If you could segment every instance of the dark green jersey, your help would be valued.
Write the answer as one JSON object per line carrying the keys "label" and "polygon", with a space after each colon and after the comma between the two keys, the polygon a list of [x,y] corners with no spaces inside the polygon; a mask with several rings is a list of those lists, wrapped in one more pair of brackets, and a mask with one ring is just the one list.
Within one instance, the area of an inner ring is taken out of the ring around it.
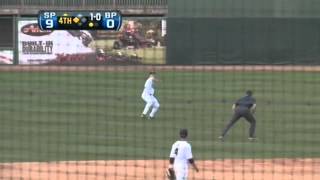
{"label": "dark green jersey", "polygon": [[256,102],[255,98],[254,98],[251,96],[247,96],[249,95],[245,96],[237,100],[235,104],[237,105],[235,106],[238,106],[250,108],[254,105],[252,104],[256,104]]}

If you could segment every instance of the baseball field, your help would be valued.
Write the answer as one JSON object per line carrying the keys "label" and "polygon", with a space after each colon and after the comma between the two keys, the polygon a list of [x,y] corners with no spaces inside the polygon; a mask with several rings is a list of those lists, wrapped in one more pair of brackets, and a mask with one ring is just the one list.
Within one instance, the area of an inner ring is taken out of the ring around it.
{"label": "baseball field", "polygon": [[[191,179],[253,179],[298,180],[305,179],[320,179],[319,169],[320,165],[320,113],[318,109],[320,102],[320,83],[319,68],[309,67],[276,70],[272,68],[268,69],[258,67],[217,69],[200,66],[196,67],[179,67],[148,66],[132,67],[128,66],[108,68],[66,67],[61,68],[47,67],[29,67],[15,68],[1,67],[0,78],[0,110],[0,138],[0,176],[4,179],[152,179],[164,179],[164,170],[167,166],[167,160],[172,143],[178,138],[179,128],[188,128],[194,156],[200,167],[200,173],[189,172]],[[217,138],[232,115],[231,108],[233,102],[244,94],[247,89],[252,89],[257,100],[257,141],[253,143],[247,140],[249,123],[240,120],[229,133],[225,142],[220,142]],[[156,94],[161,106],[155,120],[142,120],[139,116],[145,104],[140,97],[147,74],[150,69],[156,70],[160,81],[156,87]]]}

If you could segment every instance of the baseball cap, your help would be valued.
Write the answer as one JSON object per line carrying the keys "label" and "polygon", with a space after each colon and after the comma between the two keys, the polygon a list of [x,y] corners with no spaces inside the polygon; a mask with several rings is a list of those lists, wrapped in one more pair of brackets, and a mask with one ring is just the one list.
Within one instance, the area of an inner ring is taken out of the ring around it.
{"label": "baseball cap", "polygon": [[188,130],[184,128],[179,130],[181,131],[179,133],[181,138],[186,138],[188,135]]}

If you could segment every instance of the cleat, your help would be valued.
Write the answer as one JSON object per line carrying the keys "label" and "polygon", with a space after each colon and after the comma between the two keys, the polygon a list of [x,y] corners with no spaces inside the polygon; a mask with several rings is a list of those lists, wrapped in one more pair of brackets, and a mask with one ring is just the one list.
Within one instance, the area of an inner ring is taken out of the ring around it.
{"label": "cleat", "polygon": [[219,136],[218,139],[223,142],[224,141],[224,137],[223,136]]}
{"label": "cleat", "polygon": [[255,137],[249,137],[248,140],[252,142],[256,141],[258,139]]}
{"label": "cleat", "polygon": [[143,119],[147,119],[147,116],[143,114],[142,114],[139,116]]}
{"label": "cleat", "polygon": [[150,117],[149,115],[148,119],[150,120],[154,120],[156,118],[154,117]]}

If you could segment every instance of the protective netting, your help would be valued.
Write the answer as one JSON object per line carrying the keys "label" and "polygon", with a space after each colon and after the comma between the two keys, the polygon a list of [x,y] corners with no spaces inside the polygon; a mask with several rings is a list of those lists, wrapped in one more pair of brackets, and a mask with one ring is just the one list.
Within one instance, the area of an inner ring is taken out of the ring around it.
{"label": "protective netting", "polygon": [[[166,17],[144,14],[140,17],[128,16],[124,18],[123,28],[118,32],[90,31],[60,31],[42,36],[33,36],[29,27],[36,28],[36,17],[1,16],[0,21],[12,27],[0,29],[6,34],[0,40],[0,64],[10,64],[0,66],[0,179],[29,179],[33,180],[56,179],[140,180],[167,179],[167,171],[171,163],[177,179],[216,180],[320,180],[320,127],[318,106],[320,102],[320,69],[317,59],[320,47],[318,15],[320,9],[318,1],[248,1],[205,1],[178,0],[169,2]],[[149,7],[163,5],[163,1],[150,0],[136,1],[121,1],[123,6],[127,3],[136,10],[145,3]],[[63,1],[46,3],[37,1],[41,4],[59,4]],[[12,7],[8,0],[6,8]],[[28,0],[24,4],[33,2]]]}

